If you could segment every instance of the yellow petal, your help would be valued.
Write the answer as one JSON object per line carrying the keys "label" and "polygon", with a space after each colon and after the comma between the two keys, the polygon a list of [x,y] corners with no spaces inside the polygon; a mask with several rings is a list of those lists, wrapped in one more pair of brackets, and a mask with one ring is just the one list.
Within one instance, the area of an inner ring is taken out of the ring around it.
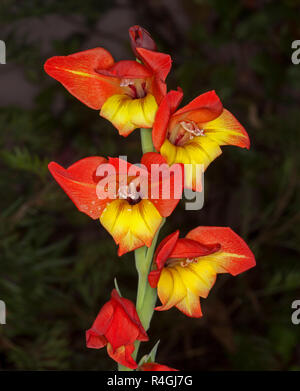
{"label": "yellow petal", "polygon": [[148,94],[143,98],[134,99],[124,94],[116,94],[118,95],[113,95],[106,100],[101,109],[100,115],[110,121],[118,130],[121,135],[126,136],[131,133],[135,129],[140,127],[147,128],[151,128],[153,124],[156,112],[158,107],[155,99],[152,94]]}
{"label": "yellow petal", "polygon": [[181,278],[185,284],[186,288],[193,292],[195,295],[203,297],[207,297],[209,290],[207,285],[205,281],[203,281],[201,277],[188,265],[187,267],[182,267],[178,264],[176,267],[177,270],[180,274]]}
{"label": "yellow petal", "polygon": [[137,204],[131,205],[125,200],[121,200],[117,199],[109,203],[101,215],[100,218],[101,223],[104,227],[113,237],[116,243],[120,246],[119,251],[119,255],[126,253],[144,245],[149,247],[156,232],[162,220],[161,216],[153,204],[148,200],[142,200]]}
{"label": "yellow petal", "polygon": [[132,225],[132,229],[133,233],[141,239],[149,247],[156,232],[160,225],[162,220],[162,216],[161,216],[156,208],[151,201],[145,199],[135,205],[135,208],[137,215],[135,219],[133,219]]}
{"label": "yellow petal", "polygon": [[192,263],[188,265],[188,268],[199,276],[199,281],[202,283],[201,296],[205,298],[214,284],[216,280],[216,271],[214,267],[208,261],[204,260],[207,257],[202,257],[197,259],[200,260],[196,263]]}
{"label": "yellow petal", "polygon": [[202,312],[201,310],[199,297],[189,290],[187,290],[187,294],[186,295],[176,306],[178,309],[186,315],[192,317],[198,318],[202,316]]}
{"label": "yellow petal", "polygon": [[[166,159],[169,165],[176,163],[182,163],[189,166],[185,166],[185,187],[191,187],[195,190],[201,191],[201,182],[199,177],[212,161],[219,156],[222,152],[218,144],[206,136],[198,136],[189,141],[184,146],[174,146],[167,138],[164,142],[160,150],[161,155]],[[196,165],[201,165],[197,169]]]}
{"label": "yellow petal", "polygon": [[210,266],[210,267],[214,269],[215,273],[220,274],[224,273],[228,273],[232,274],[231,271],[232,266],[233,262],[235,264],[239,262],[239,260],[242,261],[245,259],[245,256],[233,253],[228,253],[220,251],[219,252],[203,257],[200,258],[205,262],[209,262]]}
{"label": "yellow petal", "polygon": [[201,128],[205,129],[205,134],[212,140],[216,142],[220,145],[234,145],[245,148],[249,148],[250,144],[249,137],[242,125],[238,121],[228,110],[224,109],[222,113],[219,117],[212,121],[199,125]]}
{"label": "yellow petal", "polygon": [[[158,295],[163,305],[158,309],[163,310],[167,310],[175,305],[185,297],[186,293],[186,288],[178,272],[175,268],[171,267],[169,268],[164,268],[161,275],[158,285]],[[172,291],[169,290],[168,281],[167,281],[171,276],[172,282]],[[165,274],[168,276],[161,276]]]}

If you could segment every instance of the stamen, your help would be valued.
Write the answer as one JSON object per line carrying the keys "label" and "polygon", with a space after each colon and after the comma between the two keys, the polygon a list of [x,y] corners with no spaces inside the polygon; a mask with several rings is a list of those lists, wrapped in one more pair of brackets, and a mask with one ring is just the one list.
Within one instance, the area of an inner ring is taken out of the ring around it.
{"label": "stamen", "polygon": [[120,86],[123,87],[127,87],[131,85],[134,85],[134,81],[133,79],[125,78],[126,79],[121,79]]}
{"label": "stamen", "polygon": [[191,140],[194,136],[204,136],[204,129],[200,129],[197,124],[193,121],[181,121],[180,124],[183,128],[185,130],[189,133],[191,134],[190,137]]}
{"label": "stamen", "polygon": [[120,87],[124,87],[125,91],[125,93],[134,99],[144,98],[146,96],[147,92],[147,88],[145,80],[141,79],[135,79],[125,78],[120,80]]}
{"label": "stamen", "polygon": [[129,204],[133,205],[141,201],[141,197],[139,192],[134,182],[133,181],[129,183],[129,185],[120,186],[118,190],[118,195],[120,199],[124,199],[128,201],[130,203]]}
{"label": "stamen", "polygon": [[125,186],[121,186],[118,190],[118,194],[119,198],[123,199],[127,199],[128,195],[128,187],[126,184]]}
{"label": "stamen", "polygon": [[199,261],[195,258],[186,258],[185,260],[180,262],[180,264],[182,267],[186,267],[191,263],[196,263]]}

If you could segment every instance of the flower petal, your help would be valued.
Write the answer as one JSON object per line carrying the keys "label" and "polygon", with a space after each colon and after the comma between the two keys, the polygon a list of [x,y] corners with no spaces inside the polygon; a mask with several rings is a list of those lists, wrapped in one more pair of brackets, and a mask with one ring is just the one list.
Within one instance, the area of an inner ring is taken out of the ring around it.
{"label": "flower petal", "polygon": [[106,332],[105,336],[111,345],[113,350],[117,349],[121,346],[133,343],[136,340],[140,333],[138,325],[134,322],[132,320],[127,313],[123,307],[119,305],[116,305],[114,310],[112,323]]}
{"label": "flower petal", "polygon": [[105,336],[99,335],[100,334],[96,331],[92,329],[90,329],[86,331],[86,345],[88,348],[99,349],[103,347],[107,344],[107,338],[106,340]]}
{"label": "flower petal", "polygon": [[193,293],[198,296],[205,298],[208,296],[209,291],[211,287],[207,282],[205,278],[202,278],[201,274],[197,274],[195,265],[191,265],[191,264],[185,267],[183,267],[179,264],[175,266],[175,267],[180,274],[183,281],[186,287]]}
{"label": "flower petal", "polygon": [[[199,96],[193,100],[187,105],[182,108],[173,114],[171,122],[175,122],[185,120],[191,120],[197,122],[195,123],[202,122],[200,123],[211,121],[216,118],[221,114],[223,110],[223,106],[220,100],[215,91],[209,91]],[[170,126],[172,127],[172,123]]]}
{"label": "flower petal", "polygon": [[65,56],[56,56],[47,60],[44,66],[46,72],[52,77],[57,80],[74,96],[88,106],[94,109],[100,109],[104,102],[112,95],[122,93],[122,89],[120,86],[119,80],[110,78],[99,74],[96,70],[104,70],[110,68],[114,63],[113,58],[109,52],[102,48],[96,48]]}
{"label": "flower petal", "polygon": [[188,289],[187,291],[187,295],[178,303],[177,302],[176,308],[180,310],[182,312],[187,316],[195,318],[199,318],[202,317],[202,312],[199,298]]}
{"label": "flower petal", "polygon": [[165,80],[167,76],[170,71],[172,64],[172,60],[170,55],[162,53],[155,51],[149,50],[145,48],[139,47],[141,48],[136,48],[137,51],[144,64],[150,68],[162,81],[166,81]]}
{"label": "flower petal", "polygon": [[164,158],[159,154],[154,152],[150,152],[143,155],[141,162],[143,164],[147,167],[149,174],[149,178],[148,199],[155,205],[161,216],[168,217],[173,211],[182,197],[184,173],[183,175],[183,166],[179,164],[175,164],[169,167]]}
{"label": "flower petal", "polygon": [[169,253],[169,258],[193,258],[202,256],[214,253],[220,249],[220,244],[216,243],[208,245],[204,245],[204,244],[197,241],[186,238],[182,238],[177,241],[170,255]]}
{"label": "flower petal", "polygon": [[169,235],[161,241],[161,242],[157,248],[154,257],[154,259],[158,269],[161,269],[164,265],[166,261],[170,256],[178,240],[180,232],[178,230],[173,233]]}
{"label": "flower petal", "polygon": [[[183,146],[177,146],[173,145],[170,141],[166,139],[161,147],[160,152],[165,158],[170,166],[175,163],[190,164],[202,164],[205,170],[212,161],[222,153],[221,149],[217,143],[204,136],[195,137]],[[193,169],[192,174],[197,173]],[[195,177],[194,182],[197,182]]]}
{"label": "flower petal", "polygon": [[48,166],[49,169],[54,178],[72,200],[79,210],[94,219],[99,218],[108,200],[106,199],[99,199],[96,192],[96,187],[98,182],[101,178],[96,176],[96,169],[102,164],[106,163],[106,159],[102,157],[90,157],[78,161],[66,169],[54,162],[51,162]]}
{"label": "flower petal", "polygon": [[212,140],[216,142],[220,145],[233,145],[249,149],[250,147],[250,142],[249,137],[243,126],[239,122],[228,110],[224,109],[222,113],[219,117],[214,120],[209,122],[203,123],[200,126],[205,130],[205,134]]}
{"label": "flower petal", "polygon": [[168,126],[169,120],[172,114],[176,109],[182,100],[183,94],[181,90],[175,91],[171,90],[163,99],[158,108],[153,126],[152,137],[153,143],[156,150],[159,151],[166,137]]}
{"label": "flower petal", "polygon": [[[176,268],[171,267],[169,268],[165,268],[162,270],[160,278],[157,286],[157,290],[158,296],[162,302],[162,306],[154,308],[159,311],[167,310],[174,306],[179,302],[184,299],[187,293],[187,290],[182,280],[180,275],[176,269]],[[172,281],[172,283],[169,282],[170,278]]]}
{"label": "flower petal", "polygon": [[91,328],[91,330],[92,330],[98,333],[98,335],[104,335],[107,331],[112,323],[114,311],[115,311],[115,307],[110,300],[109,302],[105,303],[99,312]]}
{"label": "flower petal", "polygon": [[[153,168],[152,165],[158,165],[165,164],[167,163],[165,158],[160,154],[155,152],[148,152],[142,155],[141,164],[145,165],[150,174],[152,169]],[[148,131],[151,132],[151,130]]]}
{"label": "flower petal", "polygon": [[107,99],[103,105],[101,110],[100,115],[110,121],[118,130],[120,135],[127,136],[135,129],[140,127],[145,128],[151,128],[154,120],[157,109],[157,104],[153,95],[148,93],[144,98],[134,99],[124,94],[114,95]]}
{"label": "flower petal", "polygon": [[116,243],[120,245],[118,253],[120,255],[133,250],[144,245],[150,247],[154,236],[162,220],[161,216],[153,204],[148,200],[141,200],[137,205],[131,205],[125,200],[116,200],[111,202],[103,212],[100,218],[102,224],[113,237]]}
{"label": "flower petal", "polygon": [[114,298],[124,309],[124,310],[128,315],[133,323],[135,323],[139,330],[139,333],[136,339],[142,341],[148,341],[149,339],[147,334],[143,327],[136,311],[136,308],[134,304],[129,300],[125,298],[120,297],[115,289],[112,293],[112,298]]}
{"label": "flower petal", "polygon": [[114,351],[112,347],[108,342],[107,347],[107,351],[110,357],[114,360],[120,364],[132,369],[136,369],[137,368],[137,364],[136,363],[131,356],[134,351],[135,348],[133,344],[125,345],[127,346],[122,346],[115,350]]}
{"label": "flower petal", "polygon": [[205,244],[211,244],[217,242],[221,244],[221,249],[219,253],[209,256],[211,260],[215,259],[214,264],[217,273],[222,273],[227,272],[235,276],[255,266],[256,262],[253,254],[242,238],[241,238],[228,227],[198,227],[191,231],[190,231],[186,237],[195,240],[200,241]]}
{"label": "flower petal", "polygon": [[213,254],[208,256],[200,257],[198,258],[198,262],[196,263],[189,264],[187,268],[198,277],[199,281],[198,288],[198,296],[205,298],[207,297],[211,289],[216,281],[216,276],[217,272],[212,261],[216,257],[218,253]]}
{"label": "flower petal", "polygon": [[144,79],[148,78],[152,76],[152,72],[147,68],[143,65],[135,61],[129,60],[123,60],[113,64],[110,68],[106,69],[98,69],[97,72],[101,75],[118,78],[119,79]]}
{"label": "flower petal", "polygon": [[154,256],[154,261],[157,269],[150,272],[148,276],[148,281],[150,285],[152,288],[156,288],[160,277],[161,272],[168,258],[174,247],[175,246],[179,236],[179,230],[177,230],[177,231],[169,235],[161,241],[156,250]]}
{"label": "flower petal", "polygon": [[176,369],[172,368],[165,365],[163,365],[153,362],[147,362],[149,363],[144,363],[143,365],[139,367],[139,370],[144,371],[179,371]]}

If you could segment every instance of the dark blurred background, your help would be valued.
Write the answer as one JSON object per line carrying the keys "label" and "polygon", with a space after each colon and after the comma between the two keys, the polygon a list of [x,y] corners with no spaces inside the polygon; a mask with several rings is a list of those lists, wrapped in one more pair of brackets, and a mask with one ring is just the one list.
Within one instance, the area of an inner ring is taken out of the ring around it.
{"label": "dark blurred background", "polygon": [[132,253],[118,258],[113,240],[100,224],[79,212],[49,174],[46,164],[53,159],[66,167],[81,158],[92,155],[127,155],[132,162],[138,162],[141,156],[138,131],[125,139],[120,137],[112,125],[75,99],[58,83],[44,73],[43,64],[49,56],[64,55],[98,46],[105,46],[118,59],[133,59],[127,33],[131,25],[138,24],[149,30],[161,50],[173,57],[173,69],[167,80],[169,89],[181,86],[185,93],[184,104],[204,91],[215,89],[225,105],[241,122],[249,133],[252,143],[250,151],[224,146],[223,153],[207,170],[205,180],[205,207],[199,211],[185,211],[183,201],[164,225],[161,237],[180,227],[182,236],[197,225],[230,226],[246,240],[255,254],[258,266],[238,277],[220,275],[208,298],[201,301],[204,314],[202,319],[189,319],[175,309],[155,314],[150,331],[150,342],[143,345],[142,352],[148,352],[157,340],[161,340],[157,361],[181,370],[300,370],[300,327],[291,323],[291,303],[300,297],[299,125],[300,121],[300,67],[291,62],[291,42],[300,38],[300,0],[254,0],[155,0],[151,1],[111,0],[32,0],[22,1],[0,0],[0,38],[7,44],[7,65],[0,65],[0,165],[0,216],[0,297],[7,305],[7,325],[0,325],[0,368],[7,369],[103,370],[116,368],[114,362],[108,359],[105,349],[93,350],[85,348],[85,332],[91,325],[100,308],[108,300],[116,275],[123,295],[134,300],[137,282]]}

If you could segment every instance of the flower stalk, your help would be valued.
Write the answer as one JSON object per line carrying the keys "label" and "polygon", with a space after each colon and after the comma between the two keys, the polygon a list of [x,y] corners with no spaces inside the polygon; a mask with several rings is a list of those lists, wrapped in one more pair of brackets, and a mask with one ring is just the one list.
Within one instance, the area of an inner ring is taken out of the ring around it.
{"label": "flower stalk", "polygon": [[143,154],[144,154],[148,152],[155,152],[155,151],[152,140],[152,134],[151,129],[140,128],[141,139],[141,143]]}
{"label": "flower stalk", "polygon": [[[153,239],[151,246],[148,248],[145,246],[139,248],[134,251],[135,257],[135,264],[138,275],[138,283],[136,305],[137,313],[143,326],[146,331],[149,329],[150,323],[152,318],[157,297],[157,290],[151,287],[148,281],[148,277],[151,267],[153,261],[153,257],[156,245],[160,230],[164,224],[166,219],[164,218]],[[153,152],[155,151],[152,140],[152,135],[151,130],[147,129],[141,128],[141,145],[143,154],[149,152]],[[135,349],[132,355],[133,359],[136,360],[140,344],[140,341],[135,341]],[[131,369],[119,364],[117,369],[120,371],[130,371]]]}

